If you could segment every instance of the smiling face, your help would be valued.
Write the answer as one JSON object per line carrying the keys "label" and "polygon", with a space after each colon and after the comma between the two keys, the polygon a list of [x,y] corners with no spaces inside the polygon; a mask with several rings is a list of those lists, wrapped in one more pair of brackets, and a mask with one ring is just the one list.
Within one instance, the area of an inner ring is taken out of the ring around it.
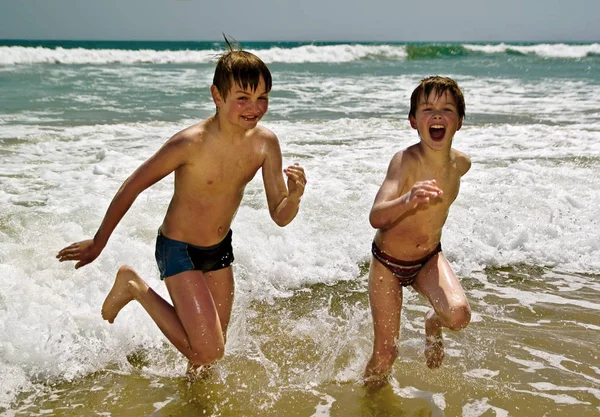
{"label": "smiling face", "polygon": [[268,103],[268,97],[272,84],[272,78],[269,70],[262,60],[252,53],[241,50],[233,50],[228,41],[228,51],[221,56],[217,62],[211,88],[211,93],[217,109],[219,119],[246,130],[254,128],[267,111]]}
{"label": "smiling face", "polygon": [[414,115],[410,114],[409,119],[412,127],[417,130],[422,141],[431,148],[437,150],[451,147],[453,135],[461,128],[463,118],[459,113],[458,103],[452,94],[448,90],[441,92],[438,90],[433,90],[427,97],[423,91],[417,99]]}
{"label": "smiling face", "polygon": [[245,88],[233,81],[231,85],[232,87],[225,98],[222,97],[217,88],[213,85],[211,89],[214,101],[218,109],[219,115],[223,117],[231,124],[247,130],[254,128],[268,110],[268,91],[263,77],[261,76],[255,90],[249,84]]}

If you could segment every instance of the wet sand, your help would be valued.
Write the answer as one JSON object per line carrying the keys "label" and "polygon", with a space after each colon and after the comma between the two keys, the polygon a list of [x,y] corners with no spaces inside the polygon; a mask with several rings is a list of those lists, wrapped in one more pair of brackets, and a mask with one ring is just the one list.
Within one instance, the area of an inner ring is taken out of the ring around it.
{"label": "wet sand", "polygon": [[[423,318],[427,308],[425,300],[410,291],[405,294],[400,353],[390,384],[380,389],[368,390],[361,383],[360,378],[371,349],[371,319],[367,301],[365,277],[331,286],[317,285],[296,290],[292,297],[246,304],[236,300],[226,356],[208,379],[191,381],[184,376],[185,360],[166,343],[162,349],[147,349],[142,346],[136,354],[129,356],[127,366],[115,366],[75,380],[44,380],[44,375],[36,375],[39,390],[20,394],[9,411],[0,409],[7,416],[83,416],[88,415],[133,416],[381,416],[562,416],[591,417],[600,415],[600,324],[597,287],[600,276],[567,274],[547,269],[523,266],[518,268],[490,269],[462,279],[474,313],[471,325],[459,333],[445,331],[446,358],[441,369],[432,371],[425,366]],[[556,280],[565,280],[564,290],[556,291]],[[581,283],[570,291],[568,283]]]}

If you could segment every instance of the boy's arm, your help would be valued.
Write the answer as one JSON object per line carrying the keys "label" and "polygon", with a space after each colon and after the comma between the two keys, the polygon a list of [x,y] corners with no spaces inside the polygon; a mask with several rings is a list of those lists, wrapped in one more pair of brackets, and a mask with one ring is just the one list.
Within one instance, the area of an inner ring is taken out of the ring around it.
{"label": "boy's arm", "polygon": [[110,204],[99,228],[93,239],[74,243],[60,251],[57,256],[60,262],[74,260],[79,262],[75,265],[76,269],[90,263],[98,257],[106,245],[110,236],[118,224],[140,193],[172,172],[185,162],[186,152],[189,142],[182,136],[176,135],[164,144],[159,150],[132,173],[120,187]]}
{"label": "boy's arm", "polygon": [[307,182],[303,168],[296,164],[290,166],[283,170],[287,177],[287,189],[282,174],[282,157],[279,143],[276,137],[271,131],[266,139],[265,158],[262,168],[262,174],[270,215],[276,224],[283,227],[291,222],[295,217],[298,211],[301,198],[304,192],[306,183]]}
{"label": "boy's arm", "polygon": [[471,167],[471,161],[469,157],[465,154],[459,151],[455,151],[457,152],[456,161],[457,159],[457,164],[459,168],[461,177],[467,173]]}
{"label": "boy's arm", "polygon": [[408,178],[408,174],[414,161],[411,161],[411,157],[404,152],[398,152],[391,160],[385,179],[376,196],[370,213],[369,220],[373,228],[380,229],[384,229],[389,227],[395,223],[402,215],[422,204],[427,204],[430,198],[436,198],[442,194],[442,190],[437,187],[434,180],[416,182],[413,186],[410,191],[402,195],[400,194]]}

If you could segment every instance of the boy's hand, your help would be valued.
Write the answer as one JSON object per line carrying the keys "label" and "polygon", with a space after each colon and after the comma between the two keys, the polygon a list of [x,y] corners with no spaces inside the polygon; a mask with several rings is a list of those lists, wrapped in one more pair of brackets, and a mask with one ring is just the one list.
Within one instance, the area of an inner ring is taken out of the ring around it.
{"label": "boy's hand", "polygon": [[287,183],[289,196],[297,198],[299,200],[304,193],[305,187],[307,180],[304,171],[305,170],[296,163],[295,164],[284,169],[283,171],[286,175],[288,179]]}
{"label": "boy's hand", "polygon": [[91,239],[71,244],[64,248],[58,253],[56,257],[60,262],[69,261],[79,261],[75,266],[76,269],[88,264],[95,260],[99,255],[103,249],[96,244],[93,239]]}
{"label": "boy's hand", "polygon": [[415,183],[409,193],[405,195],[406,200],[406,204],[413,208],[414,208],[421,204],[428,204],[431,199],[439,197],[443,194],[442,190],[436,186],[436,180],[428,180],[426,181],[420,181]]}

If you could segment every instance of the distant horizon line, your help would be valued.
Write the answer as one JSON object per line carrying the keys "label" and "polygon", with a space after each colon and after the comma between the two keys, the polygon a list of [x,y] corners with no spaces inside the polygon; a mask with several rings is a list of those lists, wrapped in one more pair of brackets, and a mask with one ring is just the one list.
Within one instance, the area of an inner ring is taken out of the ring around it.
{"label": "distant horizon line", "polygon": [[[255,43],[278,42],[286,42],[309,43],[313,42],[334,43],[346,43],[350,42],[365,43],[543,43],[558,44],[563,43],[567,44],[580,43],[600,43],[600,40],[420,40],[363,40],[351,39],[343,40],[321,39],[305,39],[267,40],[240,40],[236,39],[237,42]],[[92,39],[85,39],[81,38],[75,39],[47,38],[0,38],[0,42],[5,41],[17,42],[22,41],[30,42],[41,41],[64,42],[155,42],[174,43],[178,42],[201,43],[211,42],[224,43],[224,39],[189,40],[191,39]]]}

